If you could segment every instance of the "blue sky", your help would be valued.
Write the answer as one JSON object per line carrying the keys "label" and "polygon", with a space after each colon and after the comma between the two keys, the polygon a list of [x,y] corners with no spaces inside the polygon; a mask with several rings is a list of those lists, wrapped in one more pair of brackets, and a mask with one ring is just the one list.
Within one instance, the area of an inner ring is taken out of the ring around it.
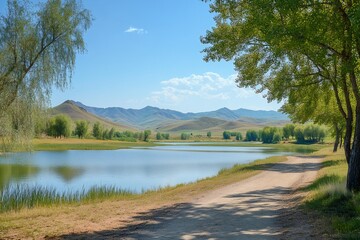
{"label": "blue sky", "polygon": [[90,106],[107,107],[142,108],[147,105],[178,110],[184,112],[196,112],[214,110],[223,107],[234,109],[240,108],[274,110],[279,109],[279,104],[273,103],[269,104],[261,95],[254,94],[253,90],[237,88],[234,79],[236,74],[232,62],[221,62],[207,63],[202,60],[203,56],[202,50],[205,46],[200,43],[200,36],[214,25],[213,17],[209,12],[209,5],[199,0],[83,0],[83,6],[91,11],[94,19],[92,26],[85,35],[87,47],[87,53],[78,55],[74,74],[70,87],[64,91],[54,89],[51,99],[51,104],[55,106],[68,99],[76,100]]}

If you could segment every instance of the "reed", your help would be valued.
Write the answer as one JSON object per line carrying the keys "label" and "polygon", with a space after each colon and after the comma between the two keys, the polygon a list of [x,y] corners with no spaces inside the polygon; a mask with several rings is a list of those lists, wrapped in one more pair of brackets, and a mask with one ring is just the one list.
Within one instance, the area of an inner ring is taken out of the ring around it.
{"label": "reed", "polygon": [[16,185],[7,186],[0,191],[0,212],[14,211],[18,211],[25,208],[32,208],[42,206],[48,206],[66,204],[87,202],[112,198],[121,197],[126,197],[135,196],[136,193],[126,190],[114,187],[115,186],[95,186],[88,190],[83,189],[75,192],[69,191],[61,193],[57,192],[55,188],[39,186],[32,186],[25,184],[18,184]]}

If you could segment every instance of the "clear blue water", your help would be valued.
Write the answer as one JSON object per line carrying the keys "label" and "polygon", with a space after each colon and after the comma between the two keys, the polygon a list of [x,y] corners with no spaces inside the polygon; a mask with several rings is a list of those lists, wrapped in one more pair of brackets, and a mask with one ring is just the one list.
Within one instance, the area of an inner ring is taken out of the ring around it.
{"label": "clear blue water", "polygon": [[86,190],[94,186],[112,186],[137,192],[167,186],[172,186],[182,183],[187,183],[215,175],[223,168],[228,168],[238,163],[245,163],[275,155],[287,155],[292,153],[278,151],[265,147],[208,146],[186,145],[179,145],[174,144],[147,148],[138,148],[117,150],[51,151],[44,151],[28,153],[20,153],[8,154],[0,157],[0,188],[7,185],[24,184],[49,187],[54,188],[59,192],[75,191],[84,189]]}

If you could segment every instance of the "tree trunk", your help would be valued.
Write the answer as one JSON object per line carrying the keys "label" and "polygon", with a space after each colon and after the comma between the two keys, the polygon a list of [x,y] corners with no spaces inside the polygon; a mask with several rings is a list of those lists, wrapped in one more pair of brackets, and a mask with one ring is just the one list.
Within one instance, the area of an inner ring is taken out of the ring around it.
{"label": "tree trunk", "polygon": [[337,151],[339,145],[340,139],[340,131],[337,125],[335,125],[336,136],[335,139],[333,150],[333,152],[337,152]]}
{"label": "tree trunk", "polygon": [[339,147],[341,150],[343,143],[343,137],[342,132],[340,138],[340,143]]}
{"label": "tree trunk", "polygon": [[352,128],[353,130],[352,124],[352,120],[348,119],[347,118],[346,125],[346,129],[345,133],[344,142],[343,142],[345,154],[348,165],[349,164],[351,153],[351,144]]}
{"label": "tree trunk", "polygon": [[358,102],[356,109],[355,130],[353,144],[352,146],[350,158],[348,164],[347,186],[347,189],[353,192],[357,192],[360,191],[360,105]]}

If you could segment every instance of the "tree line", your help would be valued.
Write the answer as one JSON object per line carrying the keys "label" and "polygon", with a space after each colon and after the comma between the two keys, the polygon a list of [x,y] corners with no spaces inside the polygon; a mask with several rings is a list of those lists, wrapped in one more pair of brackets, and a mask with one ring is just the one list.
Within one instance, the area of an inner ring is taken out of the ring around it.
{"label": "tree line", "polygon": [[[138,140],[141,141],[149,141],[151,134],[151,130],[145,130],[141,132],[123,131],[118,131],[113,127],[107,128],[98,122],[95,122],[90,130],[90,123],[84,120],[75,121],[73,128],[72,120],[66,115],[61,114],[53,117],[46,122],[44,129],[40,130],[39,131],[53,137],[58,138],[66,138],[71,136],[75,136],[81,139],[91,137],[98,139],[105,140],[112,140],[129,141],[133,142]],[[168,138],[168,135],[161,135]]]}
{"label": "tree line", "polygon": [[[246,131],[245,137],[244,141],[257,141],[265,143],[278,143],[281,141],[287,141],[291,139],[295,139],[297,143],[302,144],[314,143],[323,142],[326,135],[326,132],[324,128],[318,125],[313,124],[301,125],[288,124],[281,128],[268,126],[258,131],[251,129]],[[242,140],[242,136],[240,132],[235,132],[223,131],[223,139],[228,140],[235,136],[235,140],[239,141]]]}

